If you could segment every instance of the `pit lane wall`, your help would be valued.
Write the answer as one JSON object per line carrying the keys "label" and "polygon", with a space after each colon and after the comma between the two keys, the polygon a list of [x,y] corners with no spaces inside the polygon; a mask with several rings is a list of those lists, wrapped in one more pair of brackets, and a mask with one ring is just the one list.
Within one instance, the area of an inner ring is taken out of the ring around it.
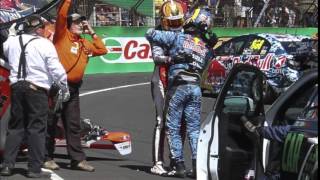
{"label": "pit lane wall", "polygon": [[[121,27],[96,27],[95,30],[98,35],[103,38],[104,43],[109,51],[109,53],[103,56],[91,57],[85,73],[87,74],[108,73],[117,73],[140,72],[149,72],[153,71],[154,63],[153,65],[151,50],[149,43],[144,37],[144,35],[148,28],[134,27],[127,28]],[[318,28],[214,28],[213,30],[218,36],[220,41],[217,45],[221,44],[221,42],[229,39],[232,37],[250,33],[268,33],[289,34],[304,35],[311,36],[318,32]]]}

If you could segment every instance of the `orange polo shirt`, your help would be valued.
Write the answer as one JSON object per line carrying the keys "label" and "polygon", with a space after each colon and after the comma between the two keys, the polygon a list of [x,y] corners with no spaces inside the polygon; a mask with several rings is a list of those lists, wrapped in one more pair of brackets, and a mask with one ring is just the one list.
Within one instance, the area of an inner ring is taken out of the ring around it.
{"label": "orange polo shirt", "polygon": [[91,42],[81,37],[70,32],[67,27],[67,17],[69,8],[71,5],[71,0],[64,0],[60,7],[59,7],[57,19],[55,29],[55,33],[53,38],[53,42],[56,48],[59,58],[67,73],[68,82],[77,83],[81,81],[83,77],[86,66],[88,62],[88,55],[96,56],[103,55],[107,53],[107,49],[102,41],[98,36],[94,36]]}

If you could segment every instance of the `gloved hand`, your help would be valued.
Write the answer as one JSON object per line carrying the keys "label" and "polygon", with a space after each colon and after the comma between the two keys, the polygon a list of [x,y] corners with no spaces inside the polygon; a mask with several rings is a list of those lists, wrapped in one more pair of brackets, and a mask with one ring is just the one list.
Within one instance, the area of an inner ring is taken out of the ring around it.
{"label": "gloved hand", "polygon": [[218,38],[216,34],[212,32],[208,32],[207,35],[207,37],[205,41],[206,41],[207,45],[209,48],[213,48],[217,43],[218,42]]}
{"label": "gloved hand", "polygon": [[14,23],[10,26],[9,31],[9,36],[16,36],[17,34],[17,30],[15,29],[16,25],[16,23]]}
{"label": "gloved hand", "polygon": [[244,126],[249,132],[254,133],[256,132],[257,128],[257,126],[256,126],[249,121],[246,116],[241,116],[240,119],[242,122]]}
{"label": "gloved hand", "polygon": [[180,50],[177,54],[172,57],[171,61],[173,64],[188,63],[192,61],[192,54],[188,53],[184,51]]}
{"label": "gloved hand", "polygon": [[261,136],[259,132],[259,130],[260,126],[257,126],[255,125],[247,119],[247,117],[243,115],[243,116],[240,117],[240,119],[242,122],[244,126],[248,132],[247,135],[249,138],[250,139],[254,142],[256,142]]}

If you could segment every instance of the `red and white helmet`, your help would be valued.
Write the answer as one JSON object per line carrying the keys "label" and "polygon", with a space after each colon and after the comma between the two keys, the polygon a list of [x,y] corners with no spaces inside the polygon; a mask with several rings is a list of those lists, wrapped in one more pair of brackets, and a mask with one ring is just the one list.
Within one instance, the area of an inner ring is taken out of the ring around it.
{"label": "red and white helmet", "polygon": [[168,30],[181,30],[184,23],[184,14],[186,10],[186,8],[184,4],[181,1],[177,0],[171,0],[163,3],[160,10],[161,20],[161,25],[163,29]]}

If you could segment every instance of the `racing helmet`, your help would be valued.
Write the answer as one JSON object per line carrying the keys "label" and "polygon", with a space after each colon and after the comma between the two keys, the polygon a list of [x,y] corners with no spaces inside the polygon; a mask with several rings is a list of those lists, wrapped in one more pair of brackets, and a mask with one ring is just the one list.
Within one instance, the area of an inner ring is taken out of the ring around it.
{"label": "racing helmet", "polygon": [[196,8],[195,8],[188,12],[186,16],[186,20],[184,26],[185,29],[191,28],[193,32],[194,31],[204,32],[207,31],[212,25],[212,14],[208,6],[201,6]]}
{"label": "racing helmet", "polygon": [[181,30],[184,23],[184,8],[181,2],[176,0],[171,0],[163,3],[160,9],[161,23],[162,28],[165,30]]}

